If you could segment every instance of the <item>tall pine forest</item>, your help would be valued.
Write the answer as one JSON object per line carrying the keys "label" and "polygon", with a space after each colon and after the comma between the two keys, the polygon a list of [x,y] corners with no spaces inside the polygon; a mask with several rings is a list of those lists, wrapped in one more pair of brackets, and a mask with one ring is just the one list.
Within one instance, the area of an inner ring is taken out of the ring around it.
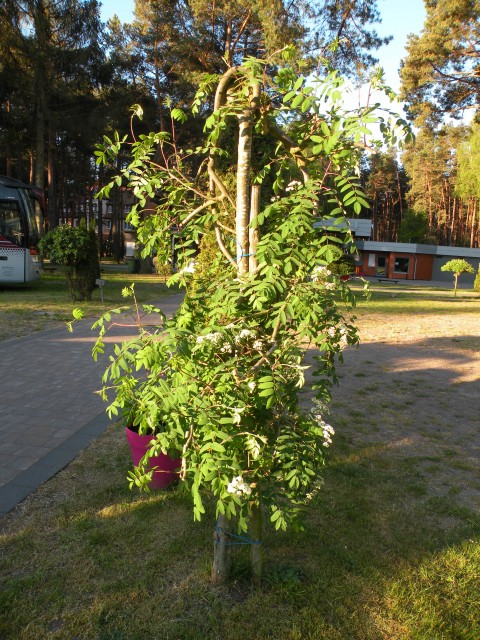
{"label": "tall pine forest", "polygon": [[[62,219],[79,217],[93,211],[94,194],[109,180],[108,169],[95,164],[94,146],[106,137],[129,134],[133,105],[142,105],[143,118],[134,135],[150,131],[172,131],[171,107],[189,111],[198,85],[210,75],[220,74],[248,57],[264,57],[291,43],[298,47],[298,72],[303,75],[335,68],[358,84],[375,75],[376,50],[390,39],[380,37],[375,28],[381,21],[381,4],[367,0],[324,0],[288,2],[281,0],[220,0],[134,0],[134,21],[125,25],[116,17],[102,23],[99,0],[3,0],[0,8],[0,173],[35,185],[46,194],[46,225],[51,229]],[[371,208],[361,215],[373,219],[373,240],[425,243],[471,247],[480,247],[480,62],[480,3],[469,0],[427,0],[425,23],[420,33],[409,35],[406,58],[399,62],[402,99],[415,132],[415,142],[398,152],[380,150],[363,158],[362,177]],[[180,143],[195,147],[212,106],[206,103],[197,115],[182,126]],[[124,196],[113,189],[109,197],[114,204]]]}

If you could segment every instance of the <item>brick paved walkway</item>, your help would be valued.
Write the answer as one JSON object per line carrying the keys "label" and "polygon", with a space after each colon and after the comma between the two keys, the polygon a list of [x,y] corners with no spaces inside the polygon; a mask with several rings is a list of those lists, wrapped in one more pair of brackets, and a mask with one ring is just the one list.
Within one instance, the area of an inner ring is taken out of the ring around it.
{"label": "brick paved walkway", "polygon": [[[84,320],[76,324],[72,335],[64,327],[1,343],[0,394],[0,516],[10,510],[38,486],[60,470],[105,429],[109,422],[103,401],[93,392],[101,387],[101,376],[106,363],[104,358],[95,364],[90,351],[97,334],[90,330],[92,320]],[[163,299],[159,305],[168,316],[174,313],[184,294],[177,294]],[[125,329],[116,328],[112,336],[112,341],[128,335]]]}

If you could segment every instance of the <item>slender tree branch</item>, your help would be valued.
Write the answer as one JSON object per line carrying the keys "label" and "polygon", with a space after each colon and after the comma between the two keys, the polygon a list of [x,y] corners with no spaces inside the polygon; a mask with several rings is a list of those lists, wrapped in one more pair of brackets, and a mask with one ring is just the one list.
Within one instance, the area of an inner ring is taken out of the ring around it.
{"label": "slender tree branch", "polygon": [[235,230],[230,227],[229,227],[226,225],[225,225],[219,221],[217,221],[216,224],[222,229],[233,235],[235,235]]}
{"label": "slender tree branch", "polygon": [[298,167],[302,174],[305,183],[309,180],[309,175],[306,169],[306,161],[297,155],[297,154],[301,152],[301,148],[296,141],[291,138],[279,127],[270,120],[266,119],[268,130],[272,135],[272,136],[282,143],[294,157]]}
{"label": "slender tree branch", "polygon": [[231,45],[229,50],[228,57],[229,61],[232,61],[235,49],[240,39],[244,32],[252,13],[250,9],[241,25],[239,27],[237,36],[234,41]]}
{"label": "slender tree branch", "polygon": [[216,111],[223,106],[226,102],[226,98],[227,92],[231,84],[235,79],[238,73],[238,67],[232,67],[227,70],[220,80],[216,91],[214,105],[214,111]]}
{"label": "slender tree branch", "polygon": [[235,207],[235,203],[231,197],[227,189],[219,177],[216,173],[214,169],[214,162],[212,157],[207,166],[208,173],[211,179],[214,183],[219,189],[224,197],[228,200],[233,207]]}
{"label": "slender tree branch", "polygon": [[220,228],[216,224],[215,228],[215,232],[218,245],[220,249],[223,254],[236,270],[237,269],[237,265],[235,260],[225,246],[224,242],[222,237]]}
{"label": "slender tree branch", "polygon": [[178,226],[179,226],[180,229],[185,227],[188,222],[195,217],[195,216],[206,208],[212,205],[217,201],[213,200],[207,200],[206,202],[198,207],[189,214],[188,214],[184,220],[180,222]]}

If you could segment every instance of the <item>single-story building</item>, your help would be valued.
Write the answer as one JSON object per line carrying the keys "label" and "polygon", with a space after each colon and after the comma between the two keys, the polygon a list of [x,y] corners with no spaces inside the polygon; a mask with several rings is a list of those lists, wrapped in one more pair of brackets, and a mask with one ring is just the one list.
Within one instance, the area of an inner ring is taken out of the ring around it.
{"label": "single-story building", "polygon": [[407,243],[381,242],[355,239],[355,243],[358,249],[357,268],[357,275],[395,279],[450,281],[452,277],[451,272],[442,271],[441,267],[451,260],[456,258],[463,259],[473,267],[475,274],[461,274],[462,282],[473,284],[475,276],[480,264],[480,248],[471,248],[442,246]]}
{"label": "single-story building", "polygon": [[441,267],[449,261],[456,258],[463,259],[473,267],[475,274],[462,274],[461,281],[467,284],[473,284],[475,276],[480,264],[480,248],[471,248],[429,245],[410,243],[380,242],[370,240],[372,229],[372,221],[368,219],[356,218],[339,221],[320,219],[313,223],[314,228],[328,227],[343,230],[348,226],[351,232],[357,248],[356,265],[356,271],[357,275],[391,279],[451,281],[452,273],[441,271]]}

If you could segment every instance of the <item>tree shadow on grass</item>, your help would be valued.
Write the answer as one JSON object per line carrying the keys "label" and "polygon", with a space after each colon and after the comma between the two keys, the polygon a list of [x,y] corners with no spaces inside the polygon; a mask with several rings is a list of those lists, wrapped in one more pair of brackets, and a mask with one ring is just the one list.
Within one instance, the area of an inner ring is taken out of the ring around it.
{"label": "tree shadow on grass", "polygon": [[375,342],[345,353],[345,365],[340,367],[341,382],[334,393],[331,421],[337,432],[330,463],[324,470],[324,486],[309,508],[303,533],[277,533],[267,526],[264,540],[266,560],[265,583],[255,590],[245,582],[248,548],[235,549],[237,568],[234,584],[228,590],[212,586],[209,581],[214,515],[211,504],[202,523],[194,525],[189,500],[172,492],[145,496],[127,490],[125,477],[129,454],[118,432],[110,432],[25,503],[21,517],[5,539],[3,557],[5,626],[1,638],[155,638],[247,640],[317,640],[430,638],[468,640],[480,637],[478,622],[472,613],[476,596],[469,568],[474,557],[470,541],[480,532],[477,509],[479,493],[477,459],[479,406],[477,356],[451,347],[440,340],[425,340],[418,344],[392,346]]}

